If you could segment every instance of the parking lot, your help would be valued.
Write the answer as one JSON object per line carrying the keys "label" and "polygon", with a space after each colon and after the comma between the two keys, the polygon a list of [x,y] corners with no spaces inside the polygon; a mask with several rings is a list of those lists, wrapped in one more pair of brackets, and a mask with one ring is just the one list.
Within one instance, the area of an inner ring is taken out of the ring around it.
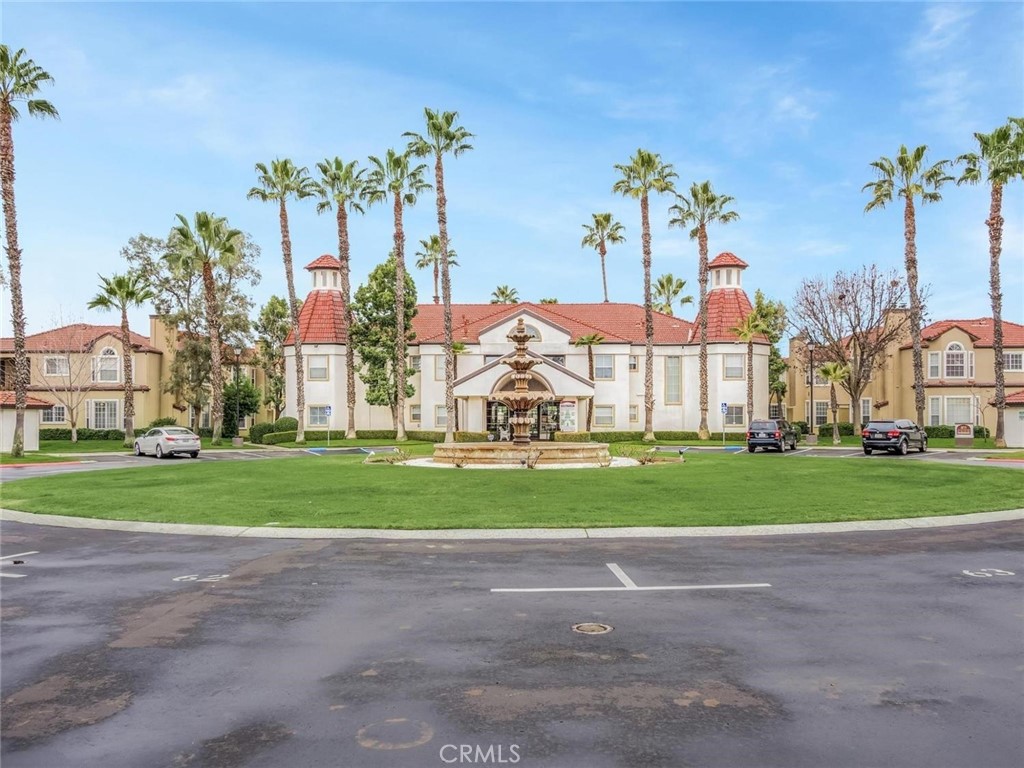
{"label": "parking lot", "polygon": [[[345,541],[212,538],[58,528],[1,522],[3,766],[421,766],[503,762],[527,766],[1019,766],[1024,752],[1024,697],[1018,679],[1024,659],[1024,525],[1021,521],[920,530],[737,538],[527,541]],[[573,624],[609,625],[605,634],[574,633]]]}

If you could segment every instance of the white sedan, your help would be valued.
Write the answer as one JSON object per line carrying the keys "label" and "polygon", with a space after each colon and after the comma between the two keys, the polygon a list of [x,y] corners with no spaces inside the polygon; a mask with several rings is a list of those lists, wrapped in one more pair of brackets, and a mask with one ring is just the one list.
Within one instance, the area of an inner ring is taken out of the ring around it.
{"label": "white sedan", "polygon": [[143,435],[137,438],[134,444],[134,452],[136,456],[152,454],[159,458],[176,454],[189,454],[193,459],[198,457],[200,450],[200,438],[188,429],[180,427],[162,427],[151,429]]}

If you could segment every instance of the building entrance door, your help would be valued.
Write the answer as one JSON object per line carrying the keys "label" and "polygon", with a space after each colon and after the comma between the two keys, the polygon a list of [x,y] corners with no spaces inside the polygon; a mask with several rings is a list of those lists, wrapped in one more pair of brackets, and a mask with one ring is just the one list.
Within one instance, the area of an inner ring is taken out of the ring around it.
{"label": "building entrance door", "polygon": [[[554,433],[559,430],[559,405],[557,401],[540,404],[530,412],[531,420],[530,435],[532,440],[544,440],[549,441],[554,439]],[[507,406],[496,401],[487,401],[487,419],[486,428],[487,432],[495,435],[495,439],[502,440],[511,440],[511,431],[509,423],[510,411]]]}

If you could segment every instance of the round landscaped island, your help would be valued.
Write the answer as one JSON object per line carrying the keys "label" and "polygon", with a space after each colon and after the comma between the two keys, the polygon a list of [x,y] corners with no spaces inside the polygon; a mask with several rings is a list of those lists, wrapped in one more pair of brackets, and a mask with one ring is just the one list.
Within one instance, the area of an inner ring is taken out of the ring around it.
{"label": "round landscaped island", "polygon": [[436,464],[455,466],[550,466],[554,465],[603,467],[611,465],[612,460],[606,443],[587,442],[583,443],[563,442],[535,442],[525,446],[512,443],[483,442],[435,444],[432,461]]}

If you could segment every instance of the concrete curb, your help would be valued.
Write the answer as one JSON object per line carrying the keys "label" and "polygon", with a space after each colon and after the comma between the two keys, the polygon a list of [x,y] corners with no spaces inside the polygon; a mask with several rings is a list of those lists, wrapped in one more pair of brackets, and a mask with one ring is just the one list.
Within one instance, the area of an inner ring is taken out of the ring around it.
{"label": "concrete curb", "polygon": [[667,527],[539,529],[457,529],[435,530],[334,529],[224,526],[139,522],[38,514],[0,509],[0,520],[30,524],[82,529],[111,530],[140,533],[290,539],[483,540],[540,540],[585,539],[764,536],[918,529],[1024,520],[1024,509],[947,516],[886,520],[778,525],[671,528]]}

